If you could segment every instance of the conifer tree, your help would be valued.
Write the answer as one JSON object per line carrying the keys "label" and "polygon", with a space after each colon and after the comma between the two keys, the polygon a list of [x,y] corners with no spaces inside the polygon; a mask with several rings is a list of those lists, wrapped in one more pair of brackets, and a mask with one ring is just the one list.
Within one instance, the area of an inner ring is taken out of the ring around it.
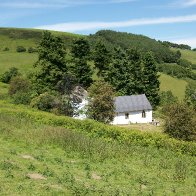
{"label": "conifer tree", "polygon": [[124,51],[120,48],[116,48],[114,52],[112,62],[109,69],[107,73],[106,80],[107,81],[113,86],[120,96],[121,95],[128,95],[132,94],[132,86],[134,85],[131,76],[131,67],[129,64],[129,63],[126,52]]}
{"label": "conifer tree", "polygon": [[82,38],[75,40],[73,43],[71,51],[72,53],[72,66],[70,67],[71,71],[71,72],[75,77],[77,81],[77,83],[87,88],[88,87],[91,85],[92,81],[92,73],[93,73],[89,64],[88,63],[88,59],[90,52],[90,48],[89,44],[87,40],[83,38]]}
{"label": "conifer tree", "polygon": [[110,54],[108,50],[106,48],[104,44],[100,41],[98,41],[95,47],[94,54],[93,53],[93,58],[95,66],[98,71],[97,75],[100,77],[104,77],[105,76],[105,72],[108,70],[110,61]]}
{"label": "conifer tree", "polygon": [[40,92],[45,90],[43,89],[55,89],[55,88],[57,84],[62,78],[64,74],[67,70],[66,64],[64,59],[65,53],[64,43],[62,39],[58,37],[53,36],[50,32],[46,31],[43,34],[43,36],[38,49],[38,60],[35,64],[35,66],[40,68],[40,70],[36,73],[35,78],[35,82],[39,87]]}
{"label": "conifer tree", "polygon": [[151,103],[155,108],[159,103],[160,101],[159,92],[159,87],[160,83],[158,79],[159,77],[156,66],[155,60],[152,53],[151,52],[147,52],[144,57],[143,59],[144,67],[143,72],[143,76],[144,92]]}
{"label": "conifer tree", "polygon": [[126,51],[128,56],[129,65],[131,68],[130,77],[132,81],[132,94],[142,94],[144,90],[143,79],[142,61],[141,53],[136,49],[129,49]]}

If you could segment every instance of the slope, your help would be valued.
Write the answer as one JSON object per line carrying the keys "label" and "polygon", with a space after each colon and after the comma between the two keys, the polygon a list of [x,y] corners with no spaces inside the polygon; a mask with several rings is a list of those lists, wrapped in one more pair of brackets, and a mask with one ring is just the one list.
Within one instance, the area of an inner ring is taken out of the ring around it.
{"label": "slope", "polygon": [[[17,46],[23,46],[27,49],[30,47],[36,47],[41,39],[42,34],[42,30],[28,29],[4,28],[0,28],[0,42],[1,40],[0,49],[0,75],[6,71],[11,67],[17,67],[22,74],[27,74],[33,70],[34,70],[33,65],[37,59],[37,53],[32,53],[24,52],[20,53],[16,52]],[[120,46],[126,48],[130,46],[137,47],[142,50],[151,50],[156,51],[158,56],[167,56],[172,54],[170,50],[155,40],[149,38],[145,36],[109,31],[100,31],[94,35],[90,35],[88,38],[91,44],[93,45],[97,39],[102,39],[106,42],[107,46],[112,48],[116,46]],[[52,31],[53,34],[60,36],[65,40],[66,47],[70,47],[72,40],[78,37],[81,37],[82,35],[73,34],[69,33],[57,32]],[[160,85],[165,87],[163,88],[161,87],[162,90],[171,90],[176,95],[181,97],[181,100],[184,93],[184,88],[179,88],[180,93],[176,93],[172,85],[165,79],[162,80],[160,80],[162,84]],[[6,47],[9,51],[4,51]]]}
{"label": "slope", "polygon": [[170,76],[165,74],[161,74],[159,79],[160,81],[160,90],[163,91],[170,91],[174,94],[173,95],[178,97],[180,99],[178,100],[183,100],[185,96],[185,90],[188,83],[185,80],[174,78]]}
{"label": "slope", "polygon": [[[79,133],[76,127],[73,127],[73,120],[64,117],[60,117],[50,114],[29,109],[22,106],[16,106],[9,104],[4,101],[0,101],[0,167],[0,195],[25,195],[29,194],[44,195],[114,195],[118,193],[120,195],[138,194],[147,195],[151,194],[164,195],[171,195],[174,193],[178,195],[185,195],[190,192],[195,193],[194,179],[195,175],[194,168],[196,161],[195,157],[187,154],[182,154],[173,150],[176,142],[176,146],[180,151],[180,146],[184,148],[192,145],[191,144],[170,140],[174,142],[171,149],[167,144],[166,148],[162,149],[163,141],[159,140],[159,146],[157,149],[154,145],[153,136],[146,135],[145,141],[151,138],[151,145],[142,145],[139,141],[141,137],[140,132],[132,131],[134,132],[129,134],[135,137],[137,141],[123,144],[111,139],[104,139],[99,133],[98,127],[96,132],[93,122],[87,121],[83,122],[75,121],[75,125],[80,129],[80,123],[86,123],[86,128],[90,130],[88,134],[85,129]],[[111,131],[110,135],[115,138],[116,132],[110,127]],[[61,120],[65,125],[60,125]],[[98,124],[103,128],[105,125]],[[51,122],[56,121],[56,125]],[[69,125],[70,129],[65,128]],[[93,137],[89,136],[94,133]]]}

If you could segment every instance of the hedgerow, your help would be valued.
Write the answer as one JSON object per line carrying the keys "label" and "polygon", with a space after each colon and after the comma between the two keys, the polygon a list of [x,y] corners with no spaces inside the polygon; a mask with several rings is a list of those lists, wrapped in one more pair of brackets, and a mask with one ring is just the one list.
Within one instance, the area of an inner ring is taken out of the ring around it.
{"label": "hedgerow", "polygon": [[167,135],[162,133],[151,133],[143,132],[135,130],[129,130],[125,128],[117,127],[111,125],[107,125],[91,120],[83,120],[83,121],[63,116],[57,116],[53,114],[45,112],[41,112],[36,110],[31,110],[24,107],[16,106],[0,101],[0,112],[6,113],[12,115],[16,115],[17,117],[29,119],[39,124],[45,124],[55,126],[61,126],[65,128],[70,130],[77,131],[87,134],[92,137],[102,138],[109,142],[115,140],[119,142],[134,145],[139,145],[148,147],[148,146],[152,147],[169,149],[182,154],[188,154],[194,156],[196,155],[196,142],[188,142],[175,139],[171,138]]}

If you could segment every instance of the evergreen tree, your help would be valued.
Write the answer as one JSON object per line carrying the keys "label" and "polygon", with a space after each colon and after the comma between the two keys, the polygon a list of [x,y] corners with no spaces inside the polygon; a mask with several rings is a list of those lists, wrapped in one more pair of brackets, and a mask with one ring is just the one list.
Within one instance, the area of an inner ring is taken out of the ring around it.
{"label": "evergreen tree", "polygon": [[51,34],[50,32],[46,31],[43,34],[43,35],[42,39],[38,48],[38,60],[35,64],[35,66],[39,67],[40,71],[37,72],[35,76],[35,83],[39,86],[39,90],[43,92],[45,88],[46,89],[55,89],[55,88],[57,84],[62,78],[67,69],[66,64],[64,59],[65,53],[64,43],[60,37],[56,37]]}
{"label": "evergreen tree", "polygon": [[159,77],[156,66],[155,60],[151,52],[147,52],[144,57],[143,62],[144,63],[143,76],[144,92],[151,103],[155,108],[159,103],[160,99],[159,94],[159,87],[160,83],[158,79]]}
{"label": "evergreen tree", "polygon": [[87,113],[89,117],[100,122],[107,123],[111,123],[109,122],[113,121],[114,115],[114,97],[115,95],[112,86],[105,82],[101,80],[97,81],[88,89],[90,99],[89,100],[88,110]]}
{"label": "evergreen tree", "polygon": [[88,63],[88,59],[90,52],[90,47],[88,41],[82,38],[75,40],[72,46],[72,48],[71,50],[73,58],[72,59],[72,66],[70,66],[70,70],[73,75],[74,75],[76,79],[79,84],[85,87],[89,87],[91,85],[92,81],[92,73],[93,73],[89,64]]}
{"label": "evergreen tree", "polygon": [[128,49],[127,52],[129,63],[130,68],[131,66],[131,73],[130,71],[132,83],[132,94],[142,94],[144,90],[143,79],[142,61],[141,53],[136,49]]}
{"label": "evergreen tree", "polygon": [[110,61],[110,54],[108,50],[106,48],[104,44],[100,41],[98,41],[95,47],[94,54],[93,53],[93,58],[95,66],[98,71],[97,75],[100,77],[104,77],[105,76],[105,72],[108,70]]}
{"label": "evergreen tree", "polygon": [[108,81],[115,89],[118,93],[120,95],[129,95],[133,93],[132,90],[133,84],[134,86],[133,80],[131,77],[131,67],[128,60],[126,52],[121,49],[122,48],[119,48],[115,49],[113,57],[112,62],[106,76],[106,81]]}

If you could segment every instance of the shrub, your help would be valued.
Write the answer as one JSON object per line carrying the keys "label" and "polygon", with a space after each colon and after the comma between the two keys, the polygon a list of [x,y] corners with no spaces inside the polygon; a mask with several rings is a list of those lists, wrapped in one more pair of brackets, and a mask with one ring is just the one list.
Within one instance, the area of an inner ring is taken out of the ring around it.
{"label": "shrub", "polygon": [[26,48],[22,46],[17,46],[16,51],[19,52],[26,52]]}
{"label": "shrub", "polygon": [[112,86],[105,82],[101,80],[100,80],[91,85],[91,87],[87,90],[89,90],[89,94],[90,100],[89,98],[88,112],[87,112],[89,117],[100,122],[109,123],[114,119],[114,92]]}
{"label": "shrub", "polygon": [[28,53],[33,53],[37,52],[37,49],[32,47],[29,47],[28,49]]}
{"label": "shrub", "polygon": [[156,132],[144,132],[131,130],[126,128],[108,125],[91,120],[79,120],[68,117],[62,116],[57,116],[53,114],[34,110],[30,110],[29,108],[18,106],[13,106],[13,105],[0,100],[0,113],[6,114],[13,115],[25,120],[30,120],[36,123],[43,125],[61,126],[69,130],[77,131],[88,135],[92,137],[99,138],[109,142],[114,141],[121,143],[139,146],[143,146],[145,147],[149,146],[158,148],[163,149],[169,149],[180,154],[188,154],[192,156],[196,156],[196,142],[189,142],[175,139],[170,137],[166,134]]}
{"label": "shrub", "polygon": [[12,96],[13,102],[15,104],[23,104],[28,105],[30,103],[31,99],[31,93],[29,92],[20,92],[20,91],[16,93]]}
{"label": "shrub", "polygon": [[31,90],[31,86],[30,82],[26,79],[19,76],[13,77],[10,83],[9,91],[8,92],[9,94],[12,98],[13,103],[18,104],[29,104],[31,99],[31,94],[32,94]]}
{"label": "shrub", "polygon": [[44,92],[46,93],[43,93],[33,99],[32,98],[31,104],[30,102],[31,107],[39,109],[43,111],[54,112],[52,113],[59,114],[63,114],[67,116],[73,116],[73,107],[71,103],[71,101],[68,96],[64,95],[60,96],[61,95],[55,95],[48,92]]}
{"label": "shrub", "polygon": [[9,51],[9,49],[10,48],[6,47],[2,50],[5,51]]}
{"label": "shrub", "polygon": [[186,68],[177,64],[169,64],[165,63],[163,64],[158,64],[157,67],[158,71],[165,73],[172,76],[172,77],[183,78],[187,78],[185,77],[192,78],[193,76],[193,72],[192,74],[191,66],[190,68]]}
{"label": "shrub", "polygon": [[196,111],[196,84],[193,82],[189,83],[186,87],[185,94],[185,102],[189,105],[193,106],[193,107]]}
{"label": "shrub", "polygon": [[171,91],[164,91],[160,93],[160,104],[161,106],[168,105],[175,103],[178,101],[178,98],[173,95]]}
{"label": "shrub", "polygon": [[175,138],[180,139],[191,141],[192,140],[196,140],[196,119],[194,113],[194,111],[185,104],[183,103],[174,104],[169,106],[168,106],[164,109],[166,116],[164,128],[164,132]]}
{"label": "shrub", "polygon": [[5,83],[9,83],[13,76],[14,77],[18,75],[20,75],[17,68],[13,67],[12,67],[1,76],[0,80]]}
{"label": "shrub", "polygon": [[39,109],[43,111],[51,111],[53,108],[55,104],[55,96],[50,94],[49,92],[44,92],[46,93],[41,94],[37,97],[36,97],[33,99],[32,100],[30,106],[31,104],[31,107]]}
{"label": "shrub", "polygon": [[29,91],[30,89],[30,82],[26,79],[20,76],[15,76],[17,77],[13,77],[10,82],[9,93],[8,91],[9,95],[13,96],[15,94],[19,92],[24,92],[24,93]]}

